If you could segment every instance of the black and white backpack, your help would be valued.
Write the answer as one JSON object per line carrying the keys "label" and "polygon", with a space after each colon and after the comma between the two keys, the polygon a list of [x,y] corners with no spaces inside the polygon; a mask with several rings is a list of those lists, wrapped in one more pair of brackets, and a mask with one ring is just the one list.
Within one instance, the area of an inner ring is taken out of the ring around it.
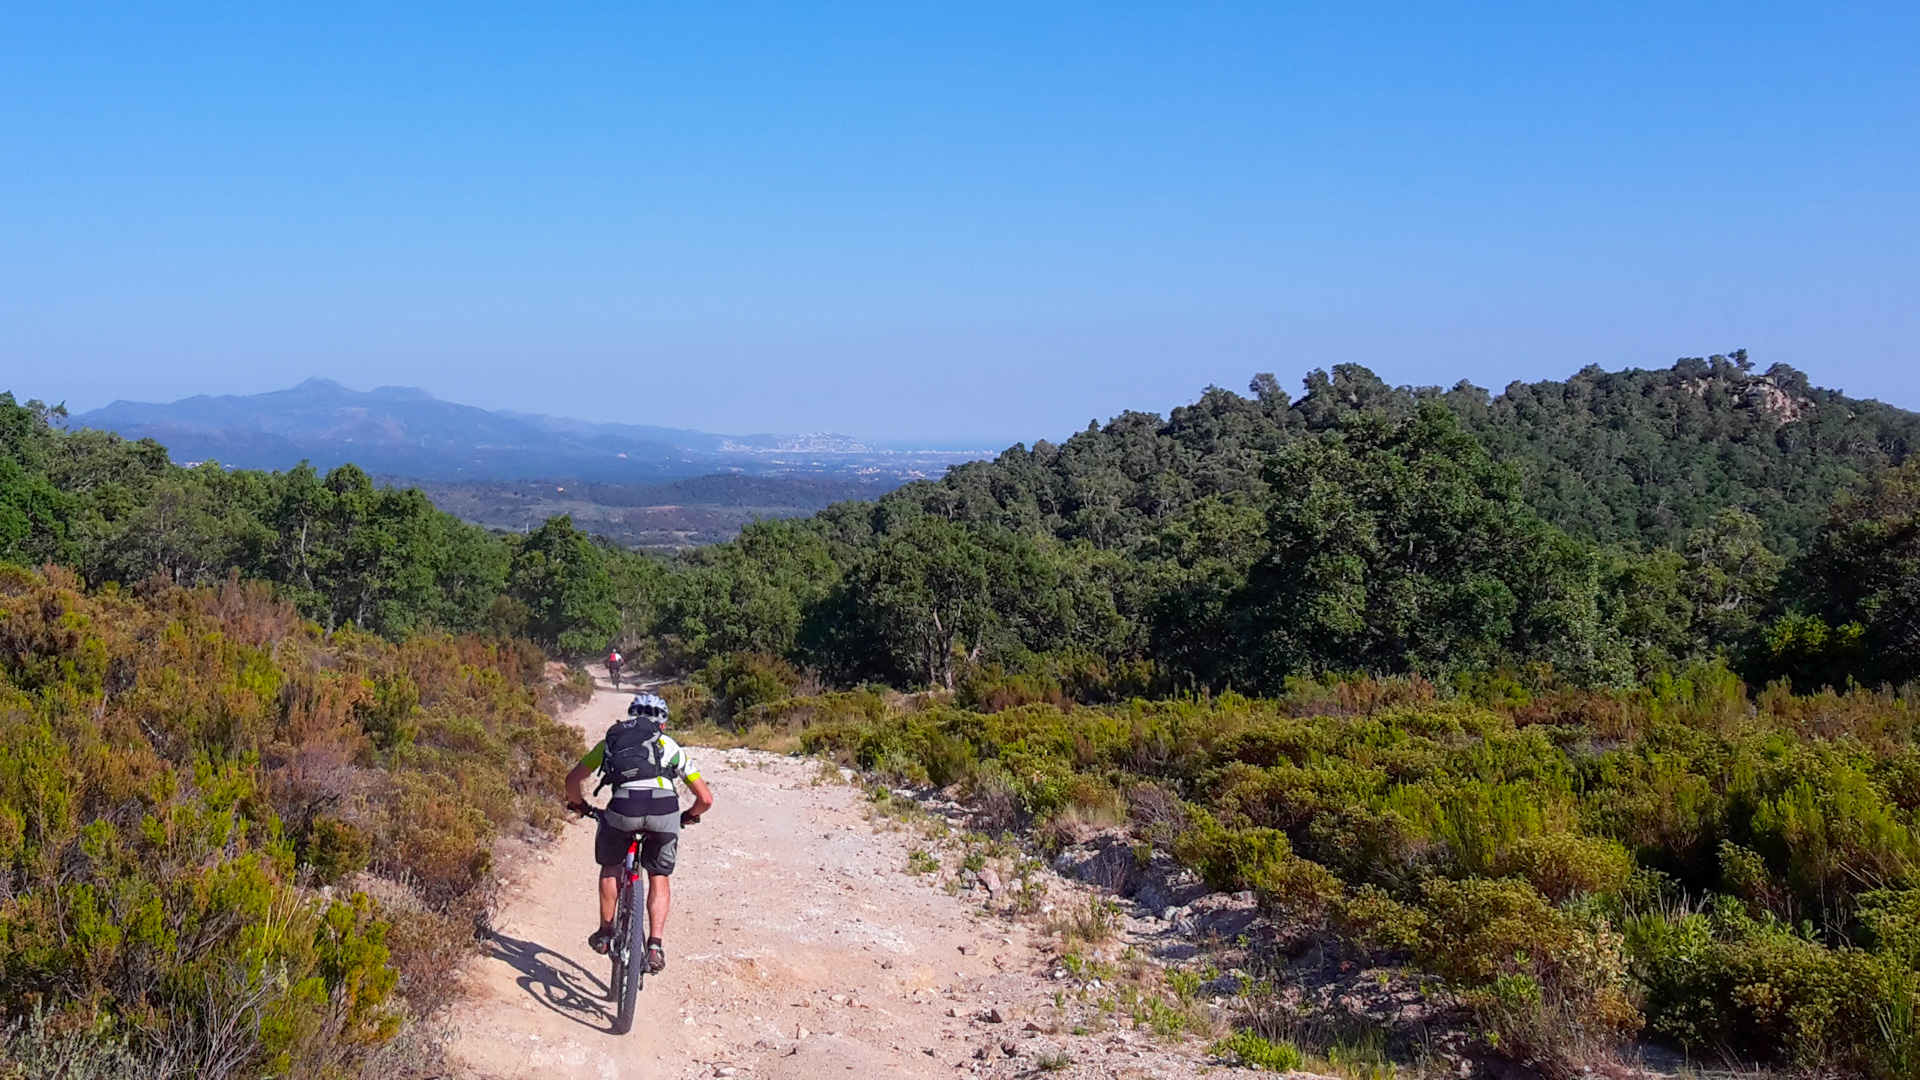
{"label": "black and white backpack", "polygon": [[596,791],[607,786],[618,788],[664,778],[677,779],[677,770],[667,767],[661,729],[656,725],[630,720],[614,724],[605,736],[605,752],[601,765],[601,781]]}

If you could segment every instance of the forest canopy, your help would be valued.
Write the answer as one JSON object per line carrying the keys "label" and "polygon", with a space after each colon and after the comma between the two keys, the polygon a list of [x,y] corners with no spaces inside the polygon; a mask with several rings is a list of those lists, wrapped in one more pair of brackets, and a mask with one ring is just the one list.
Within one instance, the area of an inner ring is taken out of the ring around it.
{"label": "forest canopy", "polygon": [[528,637],[556,654],[586,656],[615,644],[672,667],[697,670],[735,653],[765,654],[839,685],[946,686],[982,667],[1074,682],[1096,696],[1204,688],[1276,693],[1288,678],[1346,671],[1452,679],[1523,673],[1585,685],[1627,685],[1719,655],[1754,680],[1785,676],[1817,684],[1901,682],[1920,674],[1908,457],[1920,433],[1920,415],[1818,388],[1783,364],[1758,373],[1741,352],[1651,370],[1584,369],[1563,382],[1515,383],[1496,396],[1476,387],[1391,387],[1357,364],[1309,373],[1297,398],[1264,373],[1242,395],[1215,388],[1165,417],[1131,411],[1056,444],[1022,445],[867,503],[841,503],[807,519],[757,522],[734,541],[656,559],[586,535],[562,517],[526,534],[488,532],[437,510],[417,490],[380,487],[356,467],[269,473],[172,465],[159,445],[60,427],[58,411],[0,396],[0,560],[68,565],[91,586],[157,576],[177,585],[211,584],[232,575],[266,581],[324,628],[349,624],[397,639],[424,628]]}

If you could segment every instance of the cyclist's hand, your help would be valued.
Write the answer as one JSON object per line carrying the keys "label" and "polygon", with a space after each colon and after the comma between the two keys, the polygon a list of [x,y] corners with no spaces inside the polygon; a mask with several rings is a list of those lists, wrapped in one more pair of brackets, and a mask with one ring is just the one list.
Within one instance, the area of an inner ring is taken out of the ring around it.
{"label": "cyclist's hand", "polygon": [[593,812],[593,808],[589,805],[583,802],[570,802],[566,804],[566,809],[575,814],[581,817],[591,816]]}
{"label": "cyclist's hand", "polygon": [[680,816],[680,822],[682,826],[700,823],[701,816],[694,814],[690,811],[683,811]]}

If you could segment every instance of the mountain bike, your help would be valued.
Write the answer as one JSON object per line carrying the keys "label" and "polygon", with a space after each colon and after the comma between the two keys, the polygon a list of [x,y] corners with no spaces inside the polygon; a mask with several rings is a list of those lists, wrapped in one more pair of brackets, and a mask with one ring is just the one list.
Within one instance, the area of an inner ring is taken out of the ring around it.
{"label": "mountain bike", "polygon": [[[630,1032],[636,1013],[637,995],[643,987],[647,967],[646,950],[646,904],[648,888],[646,876],[639,862],[642,836],[637,834],[630,840],[620,873],[611,941],[608,955],[612,965],[607,997],[617,1005],[611,1031],[617,1036]],[[569,807],[581,816],[601,820],[602,808],[590,806]]]}
{"label": "mountain bike", "polygon": [[638,992],[643,988],[647,968],[646,949],[646,905],[648,882],[639,865],[641,837],[635,836],[629,843],[621,872],[619,892],[615,907],[614,936],[609,953],[612,967],[608,997],[618,1005],[611,1032],[617,1035],[625,1034],[631,1029],[635,1016]]}

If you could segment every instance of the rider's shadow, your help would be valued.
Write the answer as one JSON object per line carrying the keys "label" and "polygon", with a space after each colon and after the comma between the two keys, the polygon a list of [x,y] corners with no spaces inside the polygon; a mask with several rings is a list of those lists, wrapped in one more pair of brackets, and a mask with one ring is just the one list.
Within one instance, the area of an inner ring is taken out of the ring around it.
{"label": "rider's shadow", "polygon": [[606,1006],[608,990],[606,983],[569,958],[534,942],[515,939],[496,932],[490,938],[492,956],[509,964],[521,973],[515,982],[532,997],[550,1009],[585,1026],[611,1031],[613,1016]]}

